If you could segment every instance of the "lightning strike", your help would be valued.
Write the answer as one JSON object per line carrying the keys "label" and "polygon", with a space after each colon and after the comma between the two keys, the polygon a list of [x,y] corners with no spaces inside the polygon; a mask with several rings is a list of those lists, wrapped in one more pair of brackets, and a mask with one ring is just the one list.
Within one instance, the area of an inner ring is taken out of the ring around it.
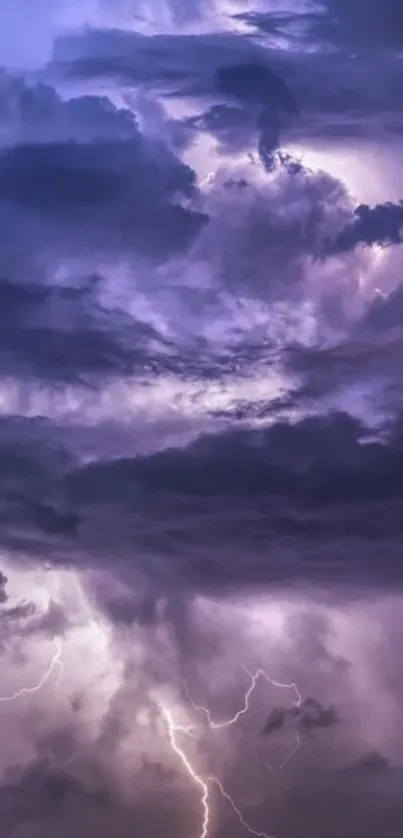
{"label": "lightning strike", "polygon": [[[172,749],[182,763],[186,771],[194,783],[199,786],[202,794],[201,801],[203,815],[200,834],[200,838],[208,838],[210,823],[209,787],[213,785],[217,786],[223,799],[230,805],[239,822],[246,830],[250,834],[259,838],[272,838],[266,832],[253,829],[247,822],[232,798],[224,788],[221,782],[214,776],[202,777],[195,769],[185,751],[178,743],[176,734],[181,734],[192,737],[199,726],[193,724],[185,726],[176,724],[171,713],[165,706],[159,705],[166,724],[170,743]],[[194,711],[205,715],[210,729],[217,730],[229,727],[237,723],[250,710],[250,699],[256,688],[259,680],[263,680],[278,688],[293,690],[295,698],[291,704],[295,707],[301,707],[302,697],[297,685],[294,681],[290,683],[283,683],[271,678],[263,669],[259,669],[253,674],[243,667],[250,680],[249,686],[244,696],[243,706],[229,719],[221,721],[215,721],[207,707],[196,704],[190,695],[188,687],[185,681],[183,683],[187,698]],[[286,757],[278,769],[282,771],[295,755],[300,745],[300,738],[297,730],[295,747]],[[268,769],[275,771],[274,767],[264,762]]]}
{"label": "lightning strike", "polygon": [[301,739],[298,731],[295,731],[296,742],[295,746],[291,752],[285,757],[284,761],[280,764],[279,769],[282,772],[289,762],[293,759],[300,747],[301,743]]}
{"label": "lightning strike", "polygon": [[203,817],[200,835],[200,838],[207,838],[210,818],[208,781],[203,780],[201,776],[197,774],[191,763],[183,750],[181,749],[176,740],[175,733],[179,732],[188,733],[188,728],[181,727],[174,724],[170,711],[161,705],[161,710],[166,723],[170,742],[172,749],[179,758],[187,772],[195,784],[199,786],[202,792],[202,796],[201,800],[203,813]]}
{"label": "lightning strike", "polygon": [[250,678],[251,682],[244,696],[244,704],[242,708],[234,714],[232,718],[222,721],[214,721],[208,708],[204,706],[196,705],[190,694],[186,682],[183,682],[187,697],[192,707],[195,711],[204,713],[211,729],[216,730],[222,729],[230,726],[238,722],[240,718],[248,713],[250,705],[250,699],[255,690],[259,680],[265,680],[273,686],[280,688],[293,690],[296,698],[292,703],[294,707],[300,707],[302,700],[301,695],[295,682],[287,683],[282,683],[272,679],[264,670],[258,669],[253,675],[244,666],[243,669]]}
{"label": "lightning strike", "polygon": [[282,772],[289,763],[294,757],[298,751],[301,745],[301,739],[299,734],[297,730],[295,732],[295,744],[292,750],[286,756],[279,766],[275,766],[267,762],[261,758],[262,764],[270,771],[274,773]]}
{"label": "lightning strike", "polygon": [[13,694],[8,696],[0,696],[0,703],[12,702],[24,696],[33,694],[39,691],[44,687],[51,677],[56,668],[59,668],[59,674],[58,682],[59,684],[63,669],[63,664],[61,659],[62,653],[62,647],[60,642],[57,638],[56,643],[56,650],[48,667],[39,682],[35,685],[28,687],[24,687],[17,691]]}
{"label": "lightning strike", "polygon": [[[270,677],[263,669],[259,669],[253,674],[245,667],[241,667],[251,680],[250,684],[245,694],[243,707],[235,713],[232,718],[222,721],[214,721],[208,708],[195,703],[190,695],[188,687],[185,681],[183,682],[186,694],[190,704],[195,711],[204,713],[207,719],[209,726],[212,730],[219,730],[236,724],[242,717],[248,713],[250,706],[250,699],[257,686],[259,680],[263,680],[277,688],[293,690],[295,698],[292,702],[292,706],[299,708],[302,703],[302,697],[296,682],[286,683],[280,682]],[[297,729],[295,732],[295,744],[291,751],[277,767],[261,759],[263,765],[273,773],[282,772],[286,767],[295,757],[301,745],[301,739]],[[191,726],[181,729],[189,735],[192,735],[197,726]]]}
{"label": "lightning strike", "polygon": [[[296,682],[286,683],[279,682],[267,675],[267,673],[263,670],[258,670],[262,679],[266,680],[269,683],[277,688],[292,689],[296,697],[292,702],[292,706],[300,709],[302,702],[302,697]],[[301,744],[301,739],[297,729],[295,732],[295,744],[292,750],[286,756],[278,768],[269,763],[264,762],[264,764],[269,770],[274,772],[278,771],[282,772],[297,753]],[[244,669],[250,677],[253,677],[249,671],[245,667]]]}
{"label": "lightning strike", "polygon": [[169,740],[173,751],[177,755],[193,782],[198,785],[202,793],[201,802],[203,815],[200,833],[200,838],[208,838],[209,833],[210,819],[209,786],[213,784],[217,786],[222,796],[229,804],[241,824],[246,830],[250,834],[259,838],[273,838],[268,833],[253,829],[246,821],[230,795],[224,788],[220,781],[214,776],[209,776],[205,779],[196,771],[185,752],[178,744],[175,733],[182,733],[188,735],[192,735],[192,726],[186,726],[176,725],[173,720],[171,712],[163,706],[159,705],[167,727]]}
{"label": "lightning strike", "polygon": [[252,828],[245,820],[242,814],[234,802],[232,798],[225,790],[222,785],[214,776],[208,779],[217,785],[223,798],[227,801],[237,817],[242,826],[246,829],[248,833],[259,838],[274,838],[267,833],[263,831],[259,831]]}

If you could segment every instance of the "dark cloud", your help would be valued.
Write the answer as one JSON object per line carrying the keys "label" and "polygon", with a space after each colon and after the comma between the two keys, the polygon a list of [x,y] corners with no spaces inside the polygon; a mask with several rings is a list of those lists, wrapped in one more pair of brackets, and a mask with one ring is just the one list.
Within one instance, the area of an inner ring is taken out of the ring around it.
{"label": "dark cloud", "polygon": [[251,11],[238,13],[235,18],[250,24],[273,38],[285,35],[292,43],[300,44],[305,42],[319,44],[322,48],[330,46],[347,50],[387,49],[396,50],[401,46],[403,30],[403,15],[399,0],[387,0],[382,7],[374,0],[323,0],[309,8],[285,10]]}
{"label": "dark cloud", "polygon": [[[79,36],[65,38],[56,43],[52,71],[87,79],[112,78],[120,84],[143,87],[171,95],[185,97],[193,110],[199,97],[207,97],[209,105],[198,125],[212,125],[216,115],[215,106],[225,104],[222,98],[217,101],[217,82],[222,74],[241,74],[247,94],[243,93],[244,128],[238,130],[234,150],[243,142],[253,148],[250,124],[252,113],[263,159],[270,159],[271,150],[282,138],[301,140],[309,138],[335,143],[357,137],[368,140],[373,137],[382,138],[402,132],[400,97],[402,77],[400,64],[393,51],[389,53],[363,50],[357,42],[356,51],[343,40],[347,30],[341,23],[346,8],[338,16],[327,11],[247,12],[234,16],[251,25],[250,36],[231,33],[204,35],[143,35],[116,30],[90,30]],[[382,31],[382,22],[371,27],[356,26],[361,33],[371,30],[376,38]],[[225,100],[234,93],[232,82],[218,86]],[[353,2],[350,17],[361,21],[361,12]],[[256,122],[257,109],[262,107],[262,93],[265,97],[264,115]],[[228,149],[228,135],[212,132]],[[264,31],[266,38],[265,47],[255,35],[256,31]],[[278,37],[288,42],[288,50],[279,48]],[[295,112],[298,103],[298,119],[290,118]],[[267,34],[272,35],[272,43],[267,44]],[[393,12],[388,16],[384,19],[393,20]],[[378,20],[374,12],[372,20]]]}
{"label": "dark cloud", "polygon": [[[146,149],[133,137],[132,142],[116,144],[105,142],[82,144],[73,143],[17,146],[2,153],[0,168],[0,196],[3,200],[13,202],[36,209],[57,211],[64,208],[85,209],[126,202],[129,207],[132,201],[133,223],[136,217],[136,205],[140,192],[129,193],[136,183],[136,189],[143,190],[144,212],[147,213],[147,202],[155,211],[176,194],[191,196],[195,178],[190,169],[173,160],[171,170],[167,172],[158,160],[148,158]],[[129,173],[134,180],[127,183]],[[155,181],[150,178],[154,173]]]}
{"label": "dark cloud", "polygon": [[234,19],[249,25],[270,36],[280,36],[286,34],[290,40],[300,41],[298,40],[305,38],[314,24],[322,19],[320,11],[308,11],[296,9],[290,10],[267,10],[258,11],[254,10],[241,12],[234,14]]}
{"label": "dark cloud", "polygon": [[74,534],[76,517],[64,511],[56,499],[47,497],[48,489],[72,463],[71,456],[60,443],[52,444],[44,427],[40,422],[22,420],[18,417],[2,420],[0,448],[0,458],[2,462],[2,497],[0,512],[0,518],[3,522],[7,519],[12,529],[17,532],[20,527],[27,527],[28,531],[35,532],[38,527],[49,534],[64,536]]}
{"label": "dark cloud", "polygon": [[311,733],[316,730],[331,727],[339,723],[337,712],[331,707],[328,708],[321,705],[319,701],[313,698],[307,698],[298,706],[294,706],[289,708],[277,707],[273,708],[264,726],[263,731],[263,736],[270,736],[275,732],[282,729],[289,723],[296,724],[299,729],[307,733]]}
{"label": "dark cloud", "polygon": [[299,104],[300,119],[292,125],[292,135],[298,143],[310,142],[335,148],[339,144],[352,144],[361,139],[370,149],[375,141],[387,144],[403,133],[400,102],[401,71],[400,62],[393,58],[383,60],[375,55],[371,59],[365,55],[354,56],[333,54],[328,55],[313,53],[309,58],[298,56],[282,71],[285,79],[292,88]]}
{"label": "dark cloud", "polygon": [[[370,11],[358,8],[360,3],[340,4],[336,14],[337,0],[330,13],[324,4],[314,9],[270,10],[242,12],[234,17],[250,26],[250,38],[257,33],[264,35],[271,66],[280,74],[291,89],[299,107],[299,119],[290,126],[296,140],[332,144],[349,141],[360,138],[370,144],[374,138],[385,141],[402,132],[401,105],[400,93],[402,76],[399,58],[394,48],[385,52],[385,22],[394,20],[397,10],[381,12],[379,5]],[[397,45],[399,38],[399,30],[394,23],[393,32]],[[278,49],[279,42],[287,45],[286,49]],[[355,27],[350,25],[355,19]]]}
{"label": "dark cloud", "polygon": [[264,726],[263,733],[264,736],[270,736],[274,732],[283,728],[286,722],[287,718],[287,712],[286,708],[274,708],[271,712]]}
{"label": "dark cloud", "polygon": [[229,97],[244,103],[265,108],[271,108],[293,114],[296,109],[296,102],[291,92],[282,79],[268,69],[264,64],[256,63],[247,63],[220,67],[215,73],[215,86],[218,92],[224,96]]}
{"label": "dark cloud", "polygon": [[302,729],[310,733],[317,729],[328,728],[338,724],[339,720],[338,716],[334,708],[329,708],[321,706],[320,702],[313,698],[306,698],[301,707],[299,723]]}
{"label": "dark cloud", "polygon": [[347,766],[346,767],[345,771],[352,774],[363,777],[366,775],[381,775],[394,770],[388,759],[382,754],[377,751],[371,751],[355,762]]}
{"label": "dark cloud", "polygon": [[372,207],[361,205],[356,208],[354,220],[346,225],[336,236],[332,249],[336,252],[343,252],[354,248],[361,244],[368,246],[376,244],[383,246],[402,243],[403,230],[403,200],[396,204],[390,203],[382,204]]}
{"label": "dark cloud", "polygon": [[146,627],[154,625],[158,622],[159,611],[162,603],[147,589],[138,584],[135,589],[130,585],[125,585],[113,579],[108,575],[104,578],[101,574],[98,578],[94,579],[91,588],[91,594],[98,607],[108,618],[114,626],[121,627],[136,625]]}
{"label": "dark cloud", "polygon": [[64,102],[47,86],[30,87],[17,79],[8,81],[4,97],[11,111],[11,126],[6,108],[3,118],[11,136],[0,154],[0,214],[7,234],[0,258],[1,269],[8,275],[22,263],[21,242],[32,251],[31,261],[59,266],[60,260],[116,253],[126,259],[137,252],[158,260],[188,245],[205,220],[201,214],[191,209],[189,204],[196,189],[196,176],[163,141],[148,139],[140,132],[132,113],[114,108],[106,98],[84,96]]}
{"label": "dark cloud", "polygon": [[0,570],[0,603],[3,604],[7,601],[7,591],[6,593],[7,585],[7,578]]}
{"label": "dark cloud", "polygon": [[136,369],[144,369],[150,357],[146,346],[152,341],[154,348],[159,342],[162,351],[163,344],[151,326],[137,321],[122,310],[105,308],[99,298],[103,283],[99,276],[80,279],[73,285],[22,284],[0,280],[0,303],[6,321],[0,338],[0,364],[5,375],[28,379],[45,380],[57,382],[76,381],[83,383],[111,376],[132,374]]}
{"label": "dark cloud", "polygon": [[[138,85],[144,84],[175,96],[186,96],[192,101],[205,98],[218,100],[199,116],[185,119],[184,125],[211,133],[228,148],[231,139],[235,148],[254,147],[256,135],[261,158],[269,169],[273,167],[273,154],[278,147],[281,135],[289,126],[296,113],[296,103],[291,91],[278,74],[267,66],[267,60],[255,45],[230,36],[156,36],[147,38],[146,53],[143,58],[144,38],[133,32],[131,44],[126,33],[98,32],[87,33],[87,38],[72,42],[68,40],[56,46],[55,65],[58,69],[92,77],[116,75]],[[239,62],[243,56],[254,60]],[[230,104],[234,102],[243,106],[235,108]],[[223,54],[228,64],[222,64]],[[69,63],[69,52],[74,56]]]}
{"label": "dark cloud", "polygon": [[388,0],[380,6],[375,0],[354,0],[350,3],[346,0],[324,0],[324,17],[317,22],[319,33],[338,44],[355,49],[365,48],[383,48],[398,49],[402,46],[403,32],[403,12],[401,4],[396,0]]}
{"label": "dark cloud", "polygon": [[159,259],[188,245],[206,219],[200,214],[187,209],[175,201],[176,196],[191,198],[195,180],[190,169],[174,161],[167,168],[134,143],[130,143],[46,146],[17,148],[4,152],[1,159],[0,194],[3,204],[13,204],[25,212],[25,216],[20,216],[21,234],[24,235],[24,226],[30,223],[29,211],[39,211],[36,224],[48,224],[48,232],[54,251],[71,258],[74,248],[84,256],[93,249],[101,254],[115,251],[128,256],[136,252]]}
{"label": "dark cloud", "polygon": [[25,499],[22,502],[22,514],[26,523],[30,523],[45,533],[56,534],[63,536],[75,536],[79,525],[79,519],[76,514],[67,512],[56,508],[49,504],[37,502],[33,500],[29,501]]}
{"label": "dark cloud", "polygon": [[203,437],[184,449],[168,450],[145,457],[90,466],[72,479],[71,492],[81,498],[105,497],[116,490],[123,494],[129,491],[136,494],[138,485],[153,493],[165,493],[187,497],[217,497],[229,495],[244,497],[281,496],[319,506],[347,498],[346,493],[355,500],[365,499],[373,493],[381,498],[386,490],[387,481],[382,485],[376,480],[368,487],[367,468],[384,468],[389,460],[389,447],[376,442],[364,445],[368,430],[347,414],[336,413],[327,417],[307,418],[294,425],[278,424],[264,430],[241,430]]}
{"label": "dark cloud", "polygon": [[275,161],[274,153],[279,149],[281,135],[289,125],[296,112],[296,102],[290,90],[281,78],[264,64],[251,62],[220,67],[216,71],[213,84],[218,96],[222,97],[230,103],[235,102],[238,106],[219,104],[214,105],[197,121],[193,121],[193,125],[208,131],[228,148],[231,138],[234,145],[234,149],[251,146],[253,142],[253,134],[257,134],[259,155],[266,169],[270,171],[274,167]]}
{"label": "dark cloud", "polygon": [[54,146],[43,145],[18,147],[3,153],[0,163],[0,199],[38,210],[56,212],[61,209],[78,208],[83,209],[101,206],[113,201],[124,186],[123,178],[117,173],[109,173],[105,165],[109,155],[113,153],[113,148],[107,145],[103,148],[89,146],[82,148],[71,145]]}
{"label": "dark cloud", "polygon": [[62,99],[53,87],[47,84],[31,81],[23,76],[7,72],[3,69],[0,73],[0,111],[1,145],[7,148],[14,145],[19,146],[26,143],[30,145],[44,144],[89,143],[100,141],[129,141],[136,138],[136,124],[132,114],[127,110],[115,107],[106,96],[89,95],[85,94],[70,99]]}
{"label": "dark cloud", "polygon": [[191,129],[208,133],[217,138],[223,151],[243,150],[247,146],[252,145],[254,133],[256,129],[256,119],[254,114],[241,107],[223,103],[213,105],[205,112],[188,118],[185,123]]}
{"label": "dark cloud", "polygon": [[[157,556],[162,551],[171,555],[170,571],[175,577],[175,562],[186,562],[188,577],[198,584],[221,585],[223,581],[251,583],[256,572],[256,579],[298,576],[306,560],[305,573],[310,575],[309,560],[303,558],[304,552],[314,552],[337,535],[340,569],[344,566],[343,552],[348,557],[350,582],[362,566],[360,544],[398,538],[400,530],[399,520],[403,487],[400,480],[401,434],[398,426],[387,443],[370,441],[368,431],[348,415],[336,414],[328,417],[307,419],[293,426],[280,424],[264,431],[239,431],[201,439],[184,450],[172,450],[146,457],[92,465],[71,476],[68,481],[69,507],[90,520],[102,510],[125,506],[126,512],[109,535],[115,551],[127,549],[122,541],[123,527],[128,527],[132,541],[140,537],[139,548]],[[332,576],[338,566],[319,554],[311,566],[314,575]],[[275,558],[264,567],[259,556],[267,555],[268,543],[275,543],[278,557],[284,549],[288,559]],[[391,549],[390,560],[384,560],[383,573],[400,574]],[[151,530],[147,521],[158,508],[158,527]],[[377,570],[368,558],[365,564],[365,577]],[[249,543],[249,559],[243,568],[241,555]],[[357,553],[353,564],[348,544],[355,542]],[[224,543],[233,558],[227,563],[223,553]],[[252,542],[255,556],[252,567],[250,552]]]}
{"label": "dark cloud", "polygon": [[56,40],[51,69],[74,77],[91,79],[105,77],[118,80],[120,84],[134,86],[149,86],[161,91],[177,95],[204,94],[214,92],[214,72],[223,65],[223,55],[228,63],[237,64],[244,60],[265,58],[264,51],[258,46],[231,33],[224,32],[198,35],[190,34],[173,34],[143,35],[138,32],[115,29],[88,29],[78,35],[68,35]]}
{"label": "dark cloud", "polygon": [[[2,460],[9,463],[10,475],[3,483],[0,532],[4,546],[13,551],[30,550],[53,562],[80,563],[87,567],[106,566],[113,554],[117,576],[131,586],[133,578],[143,579],[140,598],[124,597],[122,622],[140,619],[147,622],[163,592],[186,588],[220,590],[223,585],[234,587],[272,583],[285,584],[291,578],[341,581],[348,567],[349,585],[402,578],[397,557],[401,529],[402,469],[401,426],[397,423],[384,440],[374,441],[372,432],[346,413],[306,419],[293,425],[278,423],[262,431],[241,430],[203,437],[184,449],[173,449],[145,456],[93,463],[80,467],[56,450],[47,452],[48,467],[44,470],[34,426],[24,457],[21,449],[12,458],[10,440]],[[136,560],[136,555],[149,556],[146,566]],[[114,613],[114,596],[106,610]],[[27,441],[29,428],[25,426],[24,435]],[[13,425],[8,438],[13,439]]]}

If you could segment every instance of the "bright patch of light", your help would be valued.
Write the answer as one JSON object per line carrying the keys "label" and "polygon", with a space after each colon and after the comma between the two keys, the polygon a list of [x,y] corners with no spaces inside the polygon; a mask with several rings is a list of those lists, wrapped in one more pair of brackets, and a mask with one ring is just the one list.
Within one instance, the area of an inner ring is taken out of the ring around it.
{"label": "bright patch of light", "polygon": [[343,183],[357,203],[363,202],[374,203],[385,200],[385,189],[384,180],[374,162],[374,157],[370,150],[348,147],[327,148],[321,147],[306,147],[292,144],[282,148],[284,152],[296,158],[306,167],[315,171],[324,171]]}

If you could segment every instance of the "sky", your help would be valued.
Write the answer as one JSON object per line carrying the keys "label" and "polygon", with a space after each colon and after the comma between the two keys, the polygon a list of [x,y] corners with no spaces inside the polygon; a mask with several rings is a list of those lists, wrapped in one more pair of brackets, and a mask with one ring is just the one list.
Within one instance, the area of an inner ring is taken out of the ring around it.
{"label": "sky", "polygon": [[403,179],[400,155],[403,129],[403,6],[399,0],[14,0],[3,9],[0,31],[0,547],[0,738],[0,827],[2,838],[307,838],[395,838],[403,834],[402,514],[403,510]]}

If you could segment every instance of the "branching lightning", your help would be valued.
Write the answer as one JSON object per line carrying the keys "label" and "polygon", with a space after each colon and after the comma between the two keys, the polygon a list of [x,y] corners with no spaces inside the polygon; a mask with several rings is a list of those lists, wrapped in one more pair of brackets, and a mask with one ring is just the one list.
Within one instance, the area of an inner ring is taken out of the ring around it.
{"label": "branching lightning", "polygon": [[167,727],[169,739],[172,749],[179,758],[193,782],[198,785],[202,793],[201,802],[203,815],[199,838],[208,838],[211,816],[209,798],[209,787],[213,784],[217,786],[222,796],[229,804],[242,826],[246,829],[248,833],[259,838],[273,838],[268,833],[253,829],[247,822],[229,794],[224,788],[221,782],[214,776],[208,776],[204,778],[196,771],[185,752],[180,746],[177,740],[176,733],[182,733],[188,735],[192,732],[192,728],[175,724],[173,720],[172,713],[165,706],[159,705]]}
{"label": "branching lightning", "polygon": [[56,639],[56,650],[52,658],[50,663],[39,682],[35,685],[22,688],[11,695],[7,696],[0,696],[0,703],[12,702],[24,696],[33,694],[39,691],[44,687],[51,677],[57,667],[59,670],[59,683],[63,668],[63,664],[61,659],[62,653],[62,648],[60,640]]}
{"label": "branching lightning", "polygon": [[264,680],[277,688],[290,689],[294,691],[296,698],[292,703],[296,707],[300,707],[302,700],[301,695],[295,682],[287,683],[282,683],[270,678],[264,670],[258,669],[253,675],[245,667],[244,670],[251,680],[251,682],[245,694],[243,707],[238,711],[230,719],[218,722],[213,720],[208,707],[196,705],[190,695],[186,682],[183,682],[187,697],[193,709],[197,712],[203,712],[207,718],[210,729],[218,730],[232,725],[238,722],[241,717],[248,713],[250,705],[250,699],[255,690],[259,680]]}
{"label": "branching lightning", "polygon": [[[37,684],[30,686],[25,686],[11,695],[4,696],[0,696],[0,703],[7,703],[12,702],[26,695],[32,695],[39,691],[48,683],[57,668],[59,672],[56,685],[60,683],[64,668],[62,658],[63,649],[61,639],[55,638],[55,652],[50,662],[43,675]],[[74,575],[74,580],[84,607],[91,623],[97,627],[104,637],[106,637],[102,627],[97,619],[95,619],[91,613],[82,588],[77,577]],[[48,607],[50,603],[50,598],[48,598]]]}
{"label": "branching lightning", "polygon": [[253,829],[245,820],[242,814],[239,809],[234,802],[232,798],[225,790],[220,782],[215,777],[211,777],[209,780],[217,785],[223,798],[227,801],[238,818],[239,821],[244,828],[252,835],[257,836],[257,838],[273,838],[270,836],[266,832]]}
{"label": "branching lightning", "polygon": [[276,767],[270,763],[266,762],[265,760],[261,759],[262,764],[270,771],[276,773],[277,771],[282,772],[285,768],[291,761],[294,757],[299,749],[301,744],[301,738],[297,729],[295,732],[295,743],[293,749],[286,756],[283,760],[278,767]]}
{"label": "branching lightning", "polygon": [[209,781],[202,778],[193,767],[186,754],[177,742],[175,734],[179,732],[189,734],[189,728],[175,725],[170,711],[161,705],[161,709],[167,728],[170,742],[172,749],[179,758],[190,777],[200,788],[202,792],[202,799],[201,797],[203,816],[200,838],[207,838],[210,818],[209,799]]}
{"label": "branching lightning", "polygon": [[[257,838],[272,838],[266,832],[253,829],[245,819],[233,799],[215,776],[202,777],[195,768],[184,750],[178,742],[177,733],[193,737],[199,725],[179,725],[174,722],[171,711],[164,706],[159,705],[167,728],[170,744],[172,749],[182,763],[193,782],[198,785],[201,791],[201,803],[203,816],[199,838],[208,838],[211,818],[209,795],[209,787],[214,784],[219,790],[224,800],[228,803],[241,824],[249,833]],[[282,683],[271,678],[263,669],[259,669],[253,674],[244,668],[250,679],[250,684],[245,694],[243,706],[229,719],[221,721],[215,721],[207,707],[196,704],[190,695],[186,682],[183,682],[187,698],[194,711],[205,715],[210,729],[218,730],[232,726],[248,713],[250,706],[250,699],[256,688],[259,680],[263,680],[278,688],[292,690],[295,696],[292,705],[299,708],[302,702],[302,698],[296,682]],[[280,766],[278,770],[283,770],[295,755],[300,745],[300,737],[296,731],[296,743],[293,749]],[[274,766],[264,763],[270,770],[275,771]]]}
{"label": "branching lightning", "polygon": [[[179,740],[181,736],[194,738],[203,726],[199,723],[184,725],[177,724],[171,710],[160,702],[159,707],[167,732],[170,746],[191,780],[200,789],[202,817],[198,838],[210,838],[211,818],[210,792],[213,785],[217,788],[223,800],[228,804],[242,826],[254,838],[273,838],[264,831],[255,829],[249,824],[231,796],[217,777],[209,774],[205,776],[199,772]],[[214,719],[208,707],[197,705],[191,697],[186,682],[184,686],[187,698],[194,712],[203,713],[211,730],[216,731],[231,727],[239,722],[250,711],[250,700],[260,681],[265,681],[277,688],[292,690],[294,694],[293,706],[300,709],[302,698],[296,682],[282,683],[271,678],[263,669],[258,669],[254,674],[243,668],[250,679],[249,685],[244,695],[243,705],[231,718],[219,721]],[[38,683],[31,686],[25,686],[10,695],[0,697],[0,704],[13,702],[24,696],[37,693],[48,683],[56,669],[59,669],[58,684],[63,673],[62,646],[60,639],[55,639],[55,651],[50,662]],[[287,755],[278,770],[283,769],[295,755],[300,745],[300,737],[296,731],[296,743],[291,753]],[[263,763],[272,771],[276,770],[273,766]]]}

